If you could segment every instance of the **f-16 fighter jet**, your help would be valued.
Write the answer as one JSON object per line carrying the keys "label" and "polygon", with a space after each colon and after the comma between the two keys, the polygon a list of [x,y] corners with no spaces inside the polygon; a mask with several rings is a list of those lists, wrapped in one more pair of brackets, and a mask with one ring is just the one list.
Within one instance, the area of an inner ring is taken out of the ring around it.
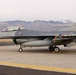
{"label": "f-16 fighter jet", "polygon": [[67,28],[62,30],[52,31],[38,31],[25,29],[15,28],[11,29],[13,28],[6,29],[1,32],[0,33],[0,38],[1,40],[6,39],[7,40],[8,39],[12,39],[14,43],[14,44],[19,45],[20,45],[20,49],[19,47],[18,51],[21,52],[23,51],[23,47],[36,47],[45,46],[49,46],[49,50],[55,52],[56,53],[60,52],[60,51],[59,47],[56,46],[60,45],[64,45],[64,47],[70,47],[76,45],[76,27],[70,27],[72,28]]}

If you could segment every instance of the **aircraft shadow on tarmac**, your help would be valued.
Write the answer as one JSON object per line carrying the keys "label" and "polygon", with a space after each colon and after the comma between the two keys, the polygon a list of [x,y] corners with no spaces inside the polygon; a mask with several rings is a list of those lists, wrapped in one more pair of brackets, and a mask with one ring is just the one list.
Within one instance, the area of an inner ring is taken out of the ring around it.
{"label": "aircraft shadow on tarmac", "polygon": [[33,49],[29,48],[31,49],[24,49],[23,53],[24,52],[33,53],[51,53],[48,49],[40,48],[42,49],[38,48],[40,49],[36,48],[31,48]]}
{"label": "aircraft shadow on tarmac", "polygon": [[[27,48],[23,48],[23,52],[20,53],[26,53],[24,52],[29,53],[39,53],[52,54],[54,53],[55,54],[54,52],[49,51],[47,47],[43,48],[45,47],[35,47],[37,48],[33,47],[32,48],[30,47],[25,47]],[[76,54],[76,49],[74,48],[61,48],[60,51],[60,53],[56,53],[57,54]],[[9,47],[1,48],[0,49],[1,51],[12,52],[18,52],[18,48],[20,47],[14,47],[14,49],[12,49],[12,45],[11,47],[7,48]]]}
{"label": "aircraft shadow on tarmac", "polygon": [[65,50],[63,48],[63,51],[62,49],[60,53],[63,54],[76,54],[76,50],[75,49],[67,50],[69,49]]}
{"label": "aircraft shadow on tarmac", "polygon": [[[50,54],[51,53],[55,53],[50,51],[49,51],[47,47],[47,49],[45,48],[40,48],[42,49],[38,48],[40,49],[36,48],[34,48],[30,49],[32,48],[26,49],[24,47],[24,51],[22,52],[33,53],[46,53]],[[59,54],[76,54],[76,49],[72,48],[74,49],[70,48],[72,49],[68,48],[70,49],[64,49],[66,48],[62,49],[61,50]]]}

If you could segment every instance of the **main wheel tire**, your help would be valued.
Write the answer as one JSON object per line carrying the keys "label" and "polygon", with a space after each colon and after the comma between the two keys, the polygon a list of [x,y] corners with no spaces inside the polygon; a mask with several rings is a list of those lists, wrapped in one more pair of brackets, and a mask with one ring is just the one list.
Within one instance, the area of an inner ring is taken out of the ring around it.
{"label": "main wheel tire", "polygon": [[54,48],[51,46],[49,47],[49,51],[53,51]]}
{"label": "main wheel tire", "polygon": [[23,49],[21,48],[17,51],[22,52],[23,52]]}
{"label": "main wheel tire", "polygon": [[59,47],[54,47],[54,50],[52,50],[56,53],[59,53],[60,51]]}

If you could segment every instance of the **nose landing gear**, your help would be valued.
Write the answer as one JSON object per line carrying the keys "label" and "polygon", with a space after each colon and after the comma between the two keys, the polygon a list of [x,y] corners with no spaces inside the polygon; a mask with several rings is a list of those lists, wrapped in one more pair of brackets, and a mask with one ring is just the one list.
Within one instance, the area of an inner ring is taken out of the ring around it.
{"label": "nose landing gear", "polygon": [[23,52],[22,45],[20,45],[20,47],[18,51],[21,52]]}
{"label": "nose landing gear", "polygon": [[18,51],[20,52],[23,52],[23,49],[21,48],[20,47]]}

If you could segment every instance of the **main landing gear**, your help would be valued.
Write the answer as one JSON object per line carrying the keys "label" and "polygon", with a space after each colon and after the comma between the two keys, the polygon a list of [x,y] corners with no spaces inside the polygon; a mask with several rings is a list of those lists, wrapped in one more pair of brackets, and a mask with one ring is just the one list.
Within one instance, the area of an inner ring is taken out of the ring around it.
{"label": "main landing gear", "polygon": [[21,52],[23,52],[22,45],[20,45],[20,47],[18,51]]}
{"label": "main landing gear", "polygon": [[59,47],[54,46],[56,47],[50,46],[49,49],[51,52],[59,53],[60,51]]}
{"label": "main landing gear", "polygon": [[[57,53],[61,52],[60,51],[59,47],[54,46],[50,46],[49,49],[49,51]],[[22,45],[20,45],[20,48],[18,50],[19,52],[23,52]]]}

